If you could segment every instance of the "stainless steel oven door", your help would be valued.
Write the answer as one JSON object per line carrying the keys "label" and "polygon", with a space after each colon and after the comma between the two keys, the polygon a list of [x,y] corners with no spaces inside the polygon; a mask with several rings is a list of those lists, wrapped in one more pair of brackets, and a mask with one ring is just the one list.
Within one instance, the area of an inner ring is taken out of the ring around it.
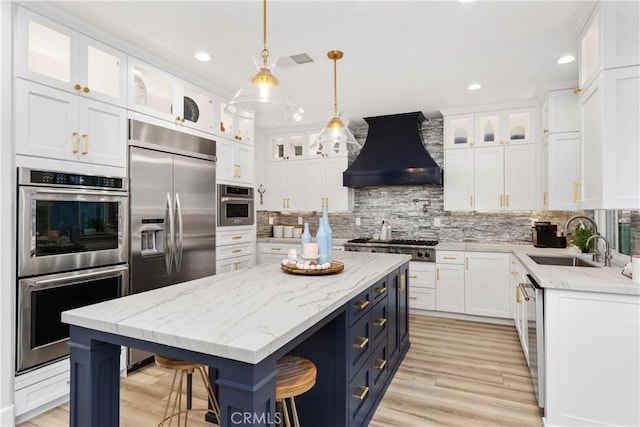
{"label": "stainless steel oven door", "polygon": [[229,226],[254,225],[254,200],[245,198],[221,197],[219,199],[218,214],[218,226]]}
{"label": "stainless steel oven door", "polygon": [[119,265],[22,279],[18,281],[17,298],[17,339],[16,372],[22,372],[68,355],[69,326],[61,322],[61,312],[68,310],[124,296],[128,293],[128,265]]}
{"label": "stainless steel oven door", "polygon": [[52,273],[128,262],[128,196],[126,192],[102,190],[74,189],[27,186],[18,186],[18,227],[17,231],[18,247],[18,277]]}

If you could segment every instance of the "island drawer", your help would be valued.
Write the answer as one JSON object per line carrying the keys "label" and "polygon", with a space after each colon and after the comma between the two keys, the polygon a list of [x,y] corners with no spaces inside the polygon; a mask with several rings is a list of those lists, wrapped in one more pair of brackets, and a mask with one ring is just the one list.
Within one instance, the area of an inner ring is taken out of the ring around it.
{"label": "island drawer", "polygon": [[388,311],[387,298],[377,303],[371,311],[370,315],[373,340],[375,346],[383,340],[386,342],[387,335],[388,317]]}
{"label": "island drawer", "polygon": [[348,310],[349,320],[349,325],[352,325],[366,314],[371,309],[372,303],[372,299],[371,286],[350,301]]}
{"label": "island drawer", "polygon": [[384,384],[389,372],[387,348],[387,344],[385,340],[379,344],[373,351],[371,358],[370,365],[373,387],[373,395],[377,395],[379,393],[382,386]]}
{"label": "island drawer", "polygon": [[365,363],[371,354],[372,341],[370,316],[366,316],[361,318],[358,322],[349,328],[348,339],[348,366],[349,378],[352,378],[356,373]]}
{"label": "island drawer", "polygon": [[379,301],[387,296],[388,292],[388,285],[386,277],[376,282],[373,286],[372,284],[371,290],[375,305]]}
{"label": "island drawer", "polygon": [[348,408],[349,417],[348,422],[348,426],[361,426],[370,409],[375,396],[372,393],[372,385],[371,370],[369,365],[365,365],[357,373],[349,383]]}

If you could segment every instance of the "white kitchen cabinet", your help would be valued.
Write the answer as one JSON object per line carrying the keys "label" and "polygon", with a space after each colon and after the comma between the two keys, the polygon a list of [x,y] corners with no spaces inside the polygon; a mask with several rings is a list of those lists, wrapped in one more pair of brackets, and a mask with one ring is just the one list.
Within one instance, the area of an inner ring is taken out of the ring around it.
{"label": "white kitchen cabinet", "polygon": [[504,318],[511,318],[510,305],[511,307],[510,290],[510,268],[509,253],[465,252],[465,270],[464,305],[466,314]]}
{"label": "white kitchen cabinet", "polygon": [[562,90],[555,90],[548,93],[547,98],[542,108],[542,130],[543,134],[548,134],[579,131],[580,123],[578,104],[578,95],[574,89],[564,89]]}
{"label": "white kitchen cabinet", "polygon": [[474,113],[466,113],[464,114],[457,114],[445,116],[444,130],[445,134],[445,148],[466,148],[474,146],[475,136],[475,130]]}
{"label": "white kitchen cabinet", "polygon": [[216,245],[216,274],[243,269],[251,267],[254,263],[255,229],[253,226],[240,226],[236,227],[227,227],[217,228]]}
{"label": "white kitchen cabinet", "polygon": [[640,3],[636,1],[602,1],[596,3],[589,19],[581,32],[580,39],[579,66],[579,77],[580,87],[585,91],[602,70],[613,69],[640,64]]}
{"label": "white kitchen cabinet", "polygon": [[269,209],[273,211],[304,211],[306,207],[306,161],[300,160],[289,160],[280,162],[270,162],[268,169],[268,186],[265,193],[268,198],[269,204]]}
{"label": "white kitchen cabinet", "polygon": [[239,140],[230,140],[223,138],[216,139],[216,155],[217,159],[216,168],[216,178],[218,182],[233,184],[240,184],[253,185],[254,181],[253,164],[253,145],[245,143]]}
{"label": "white kitchen cabinet", "polygon": [[409,277],[410,281],[409,294],[409,305],[410,309],[435,310],[436,288],[435,272],[436,268],[435,263],[429,262],[419,262],[411,261],[409,268]]}
{"label": "white kitchen cabinet", "polygon": [[280,262],[288,257],[288,250],[294,248],[299,254],[301,248],[299,243],[259,243],[257,245],[257,265],[274,262]]}
{"label": "white kitchen cabinet", "polygon": [[126,81],[127,59],[126,54],[50,20],[23,8],[16,7],[16,31],[15,40],[16,76],[66,91],[84,97],[122,106],[126,105]]}
{"label": "white kitchen cabinet", "polygon": [[580,205],[581,209],[640,209],[640,145],[639,141],[640,129],[640,96],[640,66],[603,70],[580,97],[581,132],[582,140],[582,175],[580,192],[581,196]]}
{"label": "white kitchen cabinet", "polygon": [[465,287],[464,252],[446,251],[436,251],[436,286],[435,284],[436,296],[435,307],[437,311],[442,311],[460,313],[465,313],[465,296],[464,298]]}
{"label": "white kitchen cabinet", "polygon": [[535,144],[524,144],[516,145],[476,148],[474,161],[475,205],[475,210],[480,211],[515,210],[533,210],[536,205],[536,179]]}
{"label": "white kitchen cabinet", "polygon": [[448,211],[473,211],[475,207],[474,202],[474,149],[465,149],[463,150],[445,150],[444,185],[444,209]]}
{"label": "white kitchen cabinet", "polygon": [[544,292],[546,385],[545,420],[547,426],[590,426],[617,425],[640,426],[640,362],[640,296],[608,294],[546,288]]}
{"label": "white kitchen cabinet", "polygon": [[283,161],[301,159],[305,157],[306,140],[306,136],[305,132],[293,132],[295,133],[279,134],[269,136],[269,143],[271,148],[270,153],[270,159]]}
{"label": "white kitchen cabinet", "polygon": [[546,167],[543,171],[544,187],[542,196],[544,208],[552,210],[580,210],[579,189],[581,178],[581,143],[579,132],[565,132],[563,133],[549,133],[543,143],[542,150]]}
{"label": "white kitchen cabinet", "polygon": [[481,147],[497,145],[518,144],[533,143],[535,134],[533,126],[535,118],[535,108],[523,108],[512,110],[504,110],[485,112],[475,114],[475,147]]}
{"label": "white kitchen cabinet", "polygon": [[122,108],[21,79],[16,79],[16,154],[120,167],[126,167],[126,111]]}
{"label": "white kitchen cabinet", "polygon": [[513,312],[514,323],[521,345],[526,363],[529,365],[528,340],[528,317],[527,308],[529,305],[525,304],[524,298],[518,285],[526,281],[526,270],[514,255],[510,255],[510,292],[511,308]]}
{"label": "white kitchen cabinet", "polygon": [[254,121],[248,118],[234,116],[226,113],[225,110],[228,104],[228,101],[218,97],[214,97],[214,103],[217,107],[214,123],[214,132],[225,137],[249,143],[253,143],[254,139]]}
{"label": "white kitchen cabinet", "polygon": [[305,168],[307,172],[306,181],[306,211],[320,211],[322,207],[327,207],[330,212],[341,211],[349,211],[353,209],[353,189],[342,185],[343,173],[348,167],[348,157],[328,157],[319,159],[306,160]]}

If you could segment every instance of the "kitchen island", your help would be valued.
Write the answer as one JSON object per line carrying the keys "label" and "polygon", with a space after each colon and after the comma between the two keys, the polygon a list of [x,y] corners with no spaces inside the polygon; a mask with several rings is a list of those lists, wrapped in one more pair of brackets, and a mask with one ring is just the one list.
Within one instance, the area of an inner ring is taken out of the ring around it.
{"label": "kitchen island", "polygon": [[297,400],[301,424],[308,426],[347,426],[366,425],[409,347],[407,297],[409,255],[346,253],[334,254],[334,260],[344,262],[344,271],[334,275],[293,275],[285,273],[274,263],[200,279],[64,312],[61,319],[70,325],[71,391],[70,426],[116,426],[119,422],[119,346],[124,345],[209,366],[222,411],[221,425],[270,425],[276,420],[275,400],[276,361],[285,354],[297,354],[311,359],[319,369],[315,387]]}

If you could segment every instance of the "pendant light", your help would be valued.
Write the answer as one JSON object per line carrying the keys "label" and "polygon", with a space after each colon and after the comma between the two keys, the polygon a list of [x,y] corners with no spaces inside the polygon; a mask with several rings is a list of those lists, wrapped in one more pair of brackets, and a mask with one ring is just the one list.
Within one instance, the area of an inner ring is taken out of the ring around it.
{"label": "pendant light", "polygon": [[301,120],[304,110],[296,106],[290,96],[279,84],[278,80],[272,72],[273,65],[269,66],[269,51],[267,47],[267,9],[266,0],[263,0],[263,48],[261,52],[261,61],[256,63],[258,71],[245,86],[240,89],[229,103],[225,109],[225,113],[254,121],[258,125],[274,125],[293,124]]}
{"label": "pendant light", "polygon": [[334,101],[333,116],[310,147],[311,152],[320,155],[327,156],[332,150],[336,153],[344,152],[348,150],[360,151],[361,147],[349,129],[343,123],[339,118],[337,96],[337,60],[343,58],[343,52],[338,50],[332,50],[327,53],[328,58],[334,62]]}

